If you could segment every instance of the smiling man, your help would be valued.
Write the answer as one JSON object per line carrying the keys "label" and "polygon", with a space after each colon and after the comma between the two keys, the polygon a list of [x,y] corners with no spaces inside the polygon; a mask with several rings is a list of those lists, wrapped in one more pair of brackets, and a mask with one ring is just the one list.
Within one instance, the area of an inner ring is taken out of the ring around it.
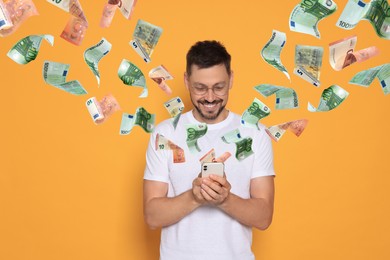
{"label": "smiling man", "polygon": [[[184,81],[189,93],[194,109],[182,115],[175,130],[170,119],[158,125],[151,136],[146,156],[146,166],[144,176],[144,214],[146,223],[152,228],[161,228],[160,260],[251,260],[256,259],[251,251],[252,239],[252,227],[264,230],[271,224],[274,204],[274,175],[272,145],[263,125],[259,124],[260,131],[256,129],[243,127],[240,122],[241,117],[226,108],[230,90],[233,84],[233,72],[230,67],[231,57],[222,44],[216,41],[202,41],[192,46],[187,54],[187,63]],[[253,154],[242,160],[232,156],[225,163],[225,173],[223,177],[213,174],[203,178],[199,175],[201,168],[200,157],[213,148],[217,156],[225,153],[236,154],[237,145],[224,143],[220,137],[234,130],[239,130],[241,136],[251,138]],[[187,145],[186,125],[195,125],[202,123],[207,123],[207,133],[198,140],[198,147],[202,150],[197,153],[191,153]],[[175,163],[170,150],[155,151],[156,134],[163,135],[184,150],[185,162]]]}

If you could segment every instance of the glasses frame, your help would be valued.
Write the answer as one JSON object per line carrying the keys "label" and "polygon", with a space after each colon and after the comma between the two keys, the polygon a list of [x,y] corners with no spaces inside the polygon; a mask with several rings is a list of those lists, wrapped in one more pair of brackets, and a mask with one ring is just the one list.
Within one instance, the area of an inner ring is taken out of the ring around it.
{"label": "glasses frame", "polygon": [[[190,86],[190,88],[195,95],[202,96],[206,95],[209,91],[211,89],[213,94],[217,96],[224,96],[228,93],[229,89],[229,85],[225,85],[227,86],[224,86],[222,90],[223,90],[223,94],[220,94],[216,93],[215,88],[216,90],[216,86],[211,87],[207,87],[199,88],[192,86]],[[200,93],[199,90],[202,89],[202,90]]]}

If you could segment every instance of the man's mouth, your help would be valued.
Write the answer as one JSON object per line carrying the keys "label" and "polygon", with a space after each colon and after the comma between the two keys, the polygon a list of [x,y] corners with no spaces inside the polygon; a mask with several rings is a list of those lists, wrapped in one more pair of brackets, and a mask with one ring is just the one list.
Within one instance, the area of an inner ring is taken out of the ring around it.
{"label": "man's mouth", "polygon": [[219,102],[220,104],[220,101],[216,101],[210,102],[206,101],[203,101],[199,103],[201,104],[207,108],[211,108],[215,107]]}

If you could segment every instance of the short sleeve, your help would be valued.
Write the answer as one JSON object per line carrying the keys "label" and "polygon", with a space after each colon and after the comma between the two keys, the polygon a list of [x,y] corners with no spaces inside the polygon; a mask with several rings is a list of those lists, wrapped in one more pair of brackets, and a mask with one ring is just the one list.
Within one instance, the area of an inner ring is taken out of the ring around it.
{"label": "short sleeve", "polygon": [[169,164],[168,166],[169,158],[169,151],[163,150],[155,150],[155,143],[156,139],[157,131],[155,131],[151,134],[146,154],[146,165],[144,173],[144,179],[147,180],[159,181],[169,183]]}
{"label": "short sleeve", "polygon": [[260,127],[260,133],[255,135],[253,145],[252,143],[252,148],[254,152],[255,159],[253,165],[251,178],[254,178],[264,176],[274,176],[275,174],[273,162],[273,156],[272,141],[266,133],[264,127]]}

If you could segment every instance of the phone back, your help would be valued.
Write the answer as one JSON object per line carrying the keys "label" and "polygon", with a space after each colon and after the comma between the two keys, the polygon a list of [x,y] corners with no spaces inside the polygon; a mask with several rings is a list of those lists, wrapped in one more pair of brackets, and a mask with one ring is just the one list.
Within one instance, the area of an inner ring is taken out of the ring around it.
{"label": "phone back", "polygon": [[202,164],[201,169],[202,177],[205,177],[211,174],[222,176],[224,175],[224,164],[221,162],[207,162]]}

